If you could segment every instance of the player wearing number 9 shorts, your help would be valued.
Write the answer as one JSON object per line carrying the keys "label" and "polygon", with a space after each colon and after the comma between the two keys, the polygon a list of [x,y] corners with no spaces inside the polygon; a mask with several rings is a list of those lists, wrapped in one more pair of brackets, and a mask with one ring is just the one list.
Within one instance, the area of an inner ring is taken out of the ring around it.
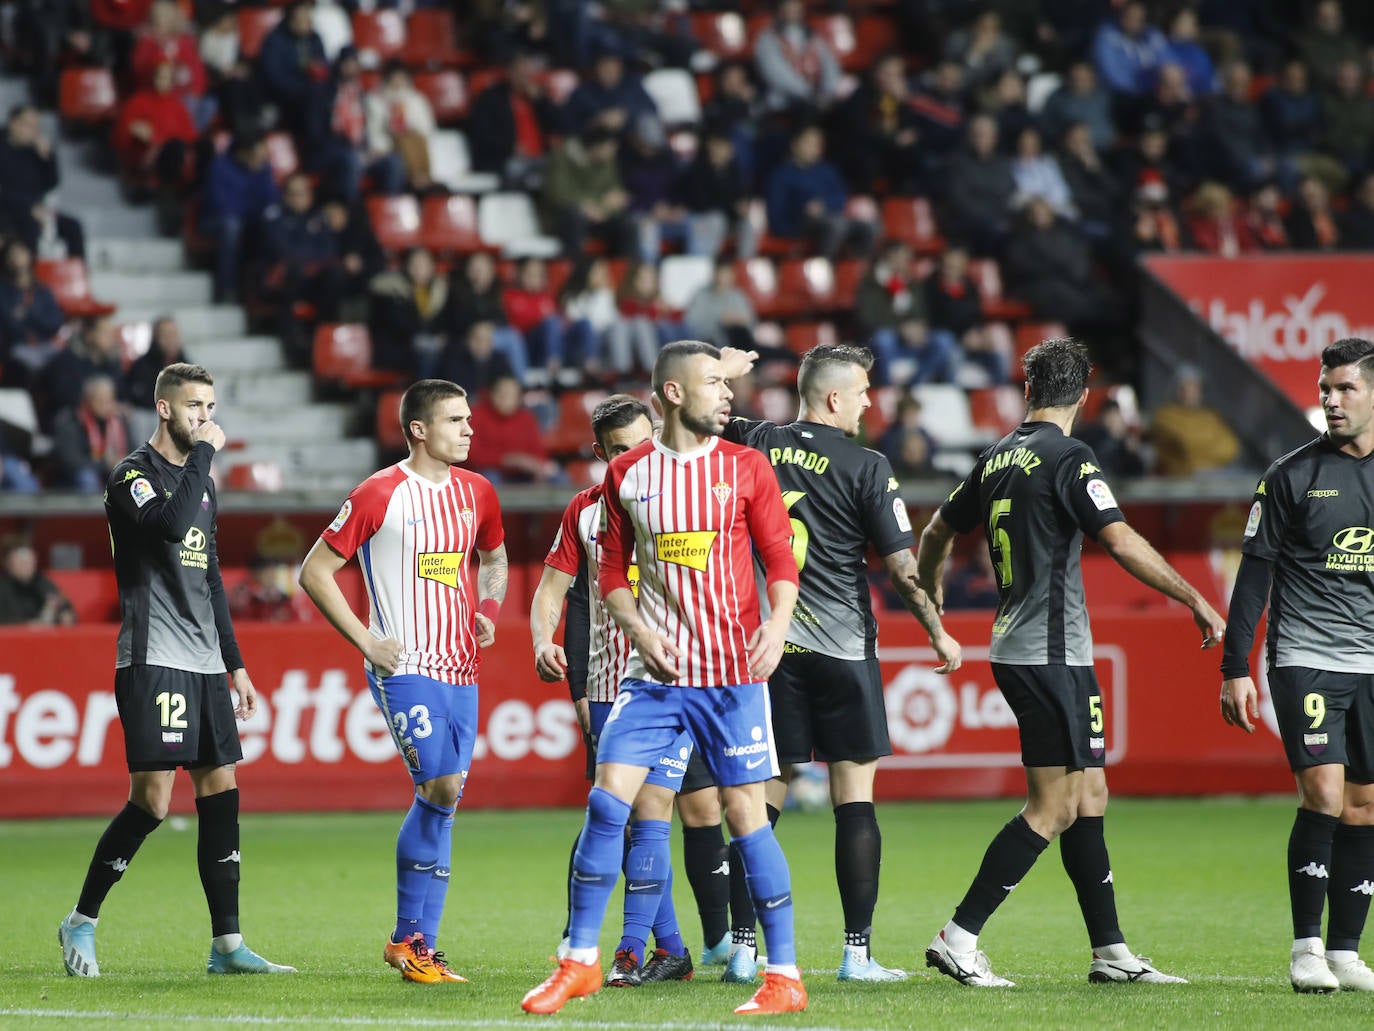
{"label": "player wearing number 9 shorts", "polygon": [[[454,812],[461,797],[477,736],[479,650],[494,643],[496,617],[507,586],[507,560],[499,505],[494,487],[484,477],[456,467],[467,459],[474,428],[465,388],[445,380],[425,379],[410,386],[401,399],[400,418],[410,457],[377,473],[355,488],[305,559],[299,582],[329,621],[363,655],[369,685],[414,785],[414,798],[396,839],[397,921],[382,955],[407,981],[428,984],[466,980],[451,970],[436,943],[448,887]],[[334,577],[356,555],[370,603],[366,624],[353,612]],[[471,569],[478,565],[475,589]]]}
{"label": "player wearing number 9 shorts", "polygon": [[[1348,338],[1324,348],[1318,384],[1328,432],[1273,463],[1257,487],[1244,533],[1241,561],[1231,599],[1232,622],[1223,657],[1222,712],[1226,721],[1252,732],[1258,716],[1257,693],[1248,662],[1258,620],[1269,604],[1266,659],[1273,711],[1299,791],[1299,805],[1288,842],[1287,867],[1294,940],[1290,955],[1290,980],[1296,991],[1374,990],[1374,973],[1358,956],[1358,946],[1374,888],[1374,651],[1369,632],[1374,624],[1374,501],[1369,484],[1374,450],[1374,343]],[[1323,909],[1330,910],[1325,944],[1321,937]]]}
{"label": "player wearing number 9 shorts", "polygon": [[212,459],[226,438],[214,421],[215,395],[212,376],[203,367],[174,362],[159,373],[154,387],[158,425],[153,437],[115,466],[107,480],[104,498],[120,602],[121,623],[116,645],[115,691],[130,774],[129,800],[98,841],[77,905],[57,928],[67,974],[99,977],[94,938],[101,905],[144,841],[168,814],[177,767],[187,768],[194,787],[198,817],[197,861],[213,927],[207,973],[292,973],[294,968],[265,961],[244,944],[239,925],[239,799],[234,765],[243,758],[234,718],[249,719],[256,710],[256,694],[237,644],[220,573],[216,539],[217,497],[210,475]]}
{"label": "player wearing number 9 shorts", "polygon": [[1027,806],[992,840],[975,879],[953,917],[927,949],[927,963],[968,986],[1003,987],[1012,983],[993,973],[976,940],[984,924],[1054,838],[1059,836],[1064,867],[1075,886],[1092,948],[1089,980],[1161,983],[1180,981],[1154,969],[1128,949],[1117,919],[1112,874],[1102,827],[1108,794],[1103,766],[1110,740],[1102,697],[1093,670],[1093,650],[1079,561],[1083,535],[1091,536],[1135,578],[1189,607],[1207,648],[1220,642],[1225,624],[1209,605],[1146,541],[1128,527],[1091,449],[1068,435],[1086,399],[1090,362],[1083,344],[1066,339],[1047,341],[1031,349],[1024,358],[1028,412],[1022,425],[985,451],[923,532],[917,558],[920,586],[939,600],[942,571],[955,535],[982,527],[998,579],[999,604],[993,625],[990,657],[995,678],[1018,721],[1028,788]]}

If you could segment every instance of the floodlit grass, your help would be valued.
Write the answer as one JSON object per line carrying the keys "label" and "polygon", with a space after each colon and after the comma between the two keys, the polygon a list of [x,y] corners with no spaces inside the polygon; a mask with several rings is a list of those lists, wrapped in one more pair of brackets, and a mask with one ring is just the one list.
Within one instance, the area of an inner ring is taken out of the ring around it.
{"label": "floodlit grass", "polygon": [[[458,814],[452,887],[440,945],[470,985],[413,986],[381,962],[382,944],[393,918],[393,844],[399,813],[245,817],[243,831],[243,921],[248,943],[271,959],[300,967],[298,977],[209,978],[203,973],[210,932],[195,865],[195,821],[170,821],[147,843],[102,910],[98,945],[103,977],[92,982],[63,975],[55,927],[75,899],[101,820],[0,823],[0,1025],[56,1028],[169,1026],[452,1027],[702,1028],[761,1023],[730,1012],[750,991],[718,982],[719,968],[700,971],[694,983],[602,992],[550,1018],[525,1016],[517,1007],[522,994],[546,975],[561,926],[567,850],[581,818],[575,811]],[[1013,802],[881,805],[885,864],[874,946],[880,961],[913,970],[912,980],[896,985],[838,985],[841,915],[833,880],[833,822],[829,814],[786,813],[778,831],[792,867],[800,957],[811,998],[807,1013],[765,1022],[765,1026],[852,1028],[1054,1027],[1058,1028],[1367,1027],[1374,1023],[1374,997],[1296,997],[1287,983],[1288,920],[1283,859],[1293,806],[1288,801],[1115,801],[1107,822],[1123,926],[1133,947],[1193,983],[1176,987],[1087,985],[1088,951],[1074,896],[1053,847],[990,924],[981,940],[997,971],[1019,983],[1001,992],[966,989],[924,968],[923,948],[953,910],[993,833],[1017,808]],[[678,875],[675,894],[688,942],[699,953],[701,932],[685,877]],[[608,958],[619,931],[617,894],[601,945]]]}

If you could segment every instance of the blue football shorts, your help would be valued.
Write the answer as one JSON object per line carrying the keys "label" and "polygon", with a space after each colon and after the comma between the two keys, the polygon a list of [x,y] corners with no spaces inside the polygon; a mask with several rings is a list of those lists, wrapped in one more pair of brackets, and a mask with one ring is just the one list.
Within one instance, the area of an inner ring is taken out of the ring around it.
{"label": "blue football shorts", "polygon": [[380,681],[371,671],[367,677],[373,698],[387,721],[395,744],[414,782],[418,784],[443,776],[462,774],[464,784],[472,759],[478,727],[478,690],[475,684],[455,685],[414,674],[395,675]]}

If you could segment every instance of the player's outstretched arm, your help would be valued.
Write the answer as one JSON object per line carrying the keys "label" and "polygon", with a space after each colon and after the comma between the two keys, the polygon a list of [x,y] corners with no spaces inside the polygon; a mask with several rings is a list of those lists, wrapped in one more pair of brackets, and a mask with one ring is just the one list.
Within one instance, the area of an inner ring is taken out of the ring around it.
{"label": "player's outstretched arm", "polygon": [[554,683],[565,679],[568,665],[565,650],[553,640],[561,619],[565,598],[575,578],[560,570],[545,565],[531,605],[530,620],[536,674],[545,682]]}
{"label": "player's outstretched arm", "polygon": [[956,533],[937,510],[921,534],[916,557],[916,586],[923,591],[938,613],[943,613],[943,570],[951,550]]}
{"label": "player's outstretched arm", "polygon": [[1122,520],[1102,528],[1097,540],[1119,565],[1141,582],[1190,608],[1196,625],[1203,634],[1203,649],[1215,647],[1222,642],[1226,629],[1226,622],[1195,589],[1139,534]]}
{"label": "player's outstretched arm", "polygon": [[351,608],[336,581],[335,576],[347,561],[321,539],[316,542],[302,565],[298,578],[299,584],[330,623],[371,662],[381,676],[387,676],[395,671],[403,652],[402,644],[393,638],[379,639],[374,637],[367,626],[361,622]]}
{"label": "player's outstretched arm", "polygon": [[936,673],[949,673],[958,669],[962,661],[961,645],[944,630],[937,608],[919,582],[917,564],[909,549],[904,548],[883,558],[884,566],[894,587],[902,598],[905,605],[927,632],[932,646],[943,664],[936,669]]}
{"label": "player's outstretched arm", "polygon": [[489,647],[495,641],[495,620],[506,593],[508,582],[508,561],[504,543],[489,551],[479,551],[478,600],[475,622],[479,647]]}

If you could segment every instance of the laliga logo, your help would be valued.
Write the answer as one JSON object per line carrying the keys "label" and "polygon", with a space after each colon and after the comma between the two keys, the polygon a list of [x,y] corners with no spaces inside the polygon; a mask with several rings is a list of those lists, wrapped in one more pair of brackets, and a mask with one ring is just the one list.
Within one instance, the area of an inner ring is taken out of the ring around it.
{"label": "laliga logo", "polygon": [[948,741],[955,725],[958,712],[958,699],[948,680],[921,666],[911,665],[906,667],[888,684],[885,694],[890,736],[894,745],[908,753],[922,753],[940,748]]}

